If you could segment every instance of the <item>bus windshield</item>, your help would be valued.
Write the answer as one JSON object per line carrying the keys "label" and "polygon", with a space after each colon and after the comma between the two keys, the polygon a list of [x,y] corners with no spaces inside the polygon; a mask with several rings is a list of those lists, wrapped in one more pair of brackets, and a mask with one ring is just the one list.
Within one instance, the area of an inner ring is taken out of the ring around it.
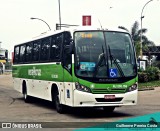
{"label": "bus windshield", "polygon": [[136,72],[135,65],[136,67],[135,54],[133,48],[133,47],[130,36],[128,33],[119,32],[111,31],[79,31],[74,33],[75,51],[75,71],[76,75],[85,78],[85,77],[94,78],[105,78],[110,79],[114,78],[131,77],[136,76]]}

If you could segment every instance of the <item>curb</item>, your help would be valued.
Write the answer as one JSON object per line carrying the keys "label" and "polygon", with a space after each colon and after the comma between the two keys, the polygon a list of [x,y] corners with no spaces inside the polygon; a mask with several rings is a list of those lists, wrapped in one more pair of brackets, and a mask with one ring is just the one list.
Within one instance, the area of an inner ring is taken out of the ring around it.
{"label": "curb", "polygon": [[143,91],[154,90],[154,87],[143,87],[145,88],[141,87],[143,88],[138,89],[138,91]]}

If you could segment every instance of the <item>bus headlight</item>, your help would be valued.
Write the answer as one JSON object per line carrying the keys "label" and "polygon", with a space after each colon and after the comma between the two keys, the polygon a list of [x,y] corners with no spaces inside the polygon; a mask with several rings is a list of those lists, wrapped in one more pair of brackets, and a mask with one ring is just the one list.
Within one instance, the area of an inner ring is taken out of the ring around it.
{"label": "bus headlight", "polygon": [[127,92],[130,92],[136,90],[138,86],[136,82],[135,84],[134,84],[127,89]]}
{"label": "bus headlight", "polygon": [[82,85],[77,82],[75,84],[76,89],[80,91],[91,93],[91,92],[90,88],[87,87]]}

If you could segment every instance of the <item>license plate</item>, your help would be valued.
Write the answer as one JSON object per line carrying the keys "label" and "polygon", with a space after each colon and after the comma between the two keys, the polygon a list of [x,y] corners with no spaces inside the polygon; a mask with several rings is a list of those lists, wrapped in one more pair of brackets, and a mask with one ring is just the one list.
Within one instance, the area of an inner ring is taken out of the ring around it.
{"label": "license plate", "polygon": [[115,99],[115,95],[104,95],[104,99]]}

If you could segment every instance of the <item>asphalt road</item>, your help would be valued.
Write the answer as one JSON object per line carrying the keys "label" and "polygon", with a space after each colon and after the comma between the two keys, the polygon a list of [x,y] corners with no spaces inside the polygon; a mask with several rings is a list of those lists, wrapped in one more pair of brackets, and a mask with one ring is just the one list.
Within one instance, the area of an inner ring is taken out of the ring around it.
{"label": "asphalt road", "polygon": [[140,91],[138,94],[138,104],[135,106],[125,106],[114,109],[116,110],[111,114],[107,114],[100,108],[92,108],[86,109],[82,108],[68,108],[67,112],[64,114],[60,114],[56,112],[56,110],[52,107],[51,102],[46,101],[38,99],[33,99],[33,103],[25,103],[23,100],[22,94],[19,93],[13,89],[13,84],[11,75],[0,75],[0,122],[71,122],[69,123],[76,122],[110,122],[119,120],[127,118],[139,116],[160,111],[160,87],[156,87],[155,90],[145,91]]}

